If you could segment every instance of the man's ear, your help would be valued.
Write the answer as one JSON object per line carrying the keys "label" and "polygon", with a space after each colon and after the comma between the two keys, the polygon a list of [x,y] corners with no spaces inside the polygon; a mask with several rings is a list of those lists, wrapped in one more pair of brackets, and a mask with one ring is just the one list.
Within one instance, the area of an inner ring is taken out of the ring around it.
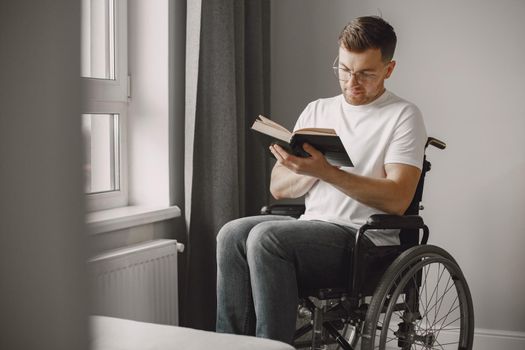
{"label": "man's ear", "polygon": [[389,62],[387,68],[387,73],[385,77],[385,79],[388,79],[391,75],[394,70],[394,69],[396,65],[396,61],[393,60]]}

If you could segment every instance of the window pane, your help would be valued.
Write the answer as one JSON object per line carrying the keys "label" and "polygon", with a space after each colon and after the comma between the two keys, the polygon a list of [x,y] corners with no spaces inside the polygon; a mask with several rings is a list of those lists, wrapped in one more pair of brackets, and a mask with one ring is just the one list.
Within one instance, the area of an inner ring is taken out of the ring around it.
{"label": "window pane", "polygon": [[82,37],[81,52],[81,76],[84,77],[115,80],[115,7],[114,0],[82,0],[82,14],[81,33]]}
{"label": "window pane", "polygon": [[84,161],[85,183],[85,190],[86,194],[120,190],[119,179],[119,114],[82,114],[82,132],[84,140],[84,144],[85,156]]}

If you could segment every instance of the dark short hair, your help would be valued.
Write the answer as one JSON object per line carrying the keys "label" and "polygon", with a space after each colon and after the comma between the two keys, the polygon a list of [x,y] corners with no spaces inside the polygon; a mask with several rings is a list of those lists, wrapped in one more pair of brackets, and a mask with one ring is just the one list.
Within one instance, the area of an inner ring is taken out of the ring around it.
{"label": "dark short hair", "polygon": [[350,51],[361,52],[371,49],[381,49],[382,59],[385,62],[392,60],[397,42],[397,38],[393,28],[388,22],[377,16],[365,16],[356,18],[345,26],[339,37],[339,45]]}

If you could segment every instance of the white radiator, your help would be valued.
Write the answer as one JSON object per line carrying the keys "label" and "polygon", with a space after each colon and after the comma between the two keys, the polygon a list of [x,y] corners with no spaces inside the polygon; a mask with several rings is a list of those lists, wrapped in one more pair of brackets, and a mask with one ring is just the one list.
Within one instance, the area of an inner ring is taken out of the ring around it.
{"label": "white radiator", "polygon": [[173,325],[178,325],[178,294],[177,271],[177,254],[183,250],[184,246],[174,240],[163,239],[146,242],[100,254],[88,261],[88,270],[90,277],[92,296],[92,314],[116,317],[139,321]]}

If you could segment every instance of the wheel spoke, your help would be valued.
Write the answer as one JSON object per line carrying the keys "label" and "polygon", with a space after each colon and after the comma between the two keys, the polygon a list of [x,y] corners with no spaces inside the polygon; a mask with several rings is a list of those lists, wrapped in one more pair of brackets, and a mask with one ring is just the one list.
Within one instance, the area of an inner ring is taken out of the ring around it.
{"label": "wheel spoke", "polygon": [[[443,325],[446,321],[449,315],[456,310],[460,306],[454,307],[457,297],[452,304],[447,314],[439,318],[445,298],[454,286],[454,283],[450,284],[452,280],[449,274],[449,276],[444,287],[441,291],[444,294],[440,295],[440,290],[439,284],[442,282],[444,273],[447,267],[441,264],[437,264],[435,273],[439,276],[429,300],[428,297],[428,292],[427,285],[430,267],[425,265],[424,270],[424,282],[421,289],[425,289],[425,300],[424,302],[425,306],[424,315],[422,316],[420,321],[415,323],[415,327],[416,333],[421,334],[428,332],[428,330],[436,332],[435,336],[437,337],[440,331],[450,325],[457,321],[457,319],[449,323],[443,327]],[[436,325],[443,320],[441,328],[437,332]],[[422,327],[422,320],[426,320],[427,328]],[[429,316],[432,311],[433,313],[433,321],[430,323]],[[412,279],[415,284],[415,278],[416,274],[415,273]],[[420,289],[420,298],[424,292]],[[420,299],[420,303],[424,301]]]}
{"label": "wheel spoke", "polygon": [[[432,293],[429,301],[426,306],[428,309],[428,307],[430,303],[434,297],[435,294],[437,294],[437,290],[443,274],[445,270],[445,267],[441,273],[438,273],[438,279],[436,283],[436,287],[434,289]],[[439,272],[439,266],[442,264],[438,264],[437,267]]]}
{"label": "wheel spoke", "polygon": [[[453,321],[443,326],[450,314],[459,308],[459,305],[455,307],[454,306],[458,298],[456,297],[447,314],[438,319],[446,296],[455,285],[450,283],[452,280],[449,275],[445,287],[442,289],[445,291],[443,295],[439,296],[439,286],[435,287],[430,300],[426,300],[426,307],[425,312],[420,321],[415,323],[415,330],[417,334],[423,334],[430,330],[435,332],[436,342],[439,332],[455,322],[462,317],[459,317]],[[439,276],[438,283],[442,278],[446,267],[443,265],[443,270],[439,269],[437,272]],[[432,323],[429,322],[429,314],[434,310],[434,318]],[[436,300],[432,307],[428,308],[435,295]],[[427,322],[427,328],[421,326],[424,318]],[[437,330],[435,326],[443,320],[442,326]],[[428,280],[428,269],[425,269],[425,281]],[[426,282],[422,285],[426,288]],[[429,296],[426,292],[425,298]],[[455,343],[448,343],[445,345],[453,344]],[[420,296],[422,295],[422,291],[420,291]],[[427,348],[424,344],[421,345]]]}
{"label": "wheel spoke", "polygon": [[[450,342],[441,344],[437,339],[435,341],[441,350],[444,346],[458,344],[459,346],[459,341],[455,342]],[[439,348],[432,347],[432,349],[437,349]]]}
{"label": "wheel spoke", "polygon": [[[444,315],[438,320],[437,320],[436,324],[442,321],[443,321],[442,324],[443,324],[451,313],[456,310],[460,307],[459,303],[458,305],[453,308],[454,309],[449,310],[450,312]],[[435,324],[431,326],[434,327],[435,325]],[[455,302],[454,303],[455,305]]]}
{"label": "wheel spoke", "polygon": [[[459,308],[459,303],[457,307],[453,308],[455,304],[458,299],[458,297],[456,297],[450,308],[448,313],[444,316],[444,321],[443,319],[442,325],[445,323],[451,313],[458,308]],[[444,327],[442,326],[438,332],[437,331],[436,337],[438,336],[440,332]],[[453,322],[449,323],[450,324],[458,320],[454,320]],[[458,319],[462,318],[461,317],[460,315]]]}
{"label": "wheel spoke", "polygon": [[[397,337],[387,337],[385,342],[384,344],[386,344],[393,341],[397,341]],[[375,345],[374,349],[379,349],[383,344],[380,344],[376,346]]]}
{"label": "wheel spoke", "polygon": [[450,330],[447,327],[457,321],[461,319],[461,316],[458,317],[454,320],[443,326],[442,325],[442,329],[441,327],[440,330],[444,330],[445,329]]}
{"label": "wheel spoke", "polygon": [[[435,288],[436,294],[435,292],[436,298],[439,296],[439,287],[441,279],[441,277],[445,270],[445,268],[443,265],[443,270],[441,273],[441,266],[439,263],[436,267],[438,275],[440,276],[435,286]],[[435,307],[434,310],[434,323],[437,317],[437,307]],[[436,306],[437,303],[433,305]]]}
{"label": "wheel spoke", "polygon": [[[453,284],[449,287],[448,287],[444,294],[438,299],[436,300],[436,304],[431,308],[427,310],[426,309],[425,316],[427,316],[436,306],[437,302],[442,301],[448,293],[455,285]],[[429,324],[434,324],[437,322],[430,323],[429,321]],[[427,319],[428,321],[428,316]]]}
{"label": "wheel spoke", "polygon": [[[440,303],[438,307],[436,309],[434,320],[434,324],[435,324],[436,319],[439,314],[440,311],[445,297],[450,289],[448,287],[451,280],[452,282],[452,280],[449,275],[447,282],[447,283],[444,289],[445,291],[445,292],[440,299],[441,299],[439,302]],[[437,303],[438,301],[438,300],[436,301]]]}
{"label": "wheel spoke", "polygon": [[[423,281],[422,282],[422,287],[420,291],[419,298],[421,301],[422,299],[422,295],[423,289],[425,292],[425,301],[428,301],[428,297],[427,290],[426,286],[427,286],[428,271],[428,267],[426,266],[423,268],[425,272],[425,277]],[[417,286],[417,282],[415,282],[416,284]]]}

